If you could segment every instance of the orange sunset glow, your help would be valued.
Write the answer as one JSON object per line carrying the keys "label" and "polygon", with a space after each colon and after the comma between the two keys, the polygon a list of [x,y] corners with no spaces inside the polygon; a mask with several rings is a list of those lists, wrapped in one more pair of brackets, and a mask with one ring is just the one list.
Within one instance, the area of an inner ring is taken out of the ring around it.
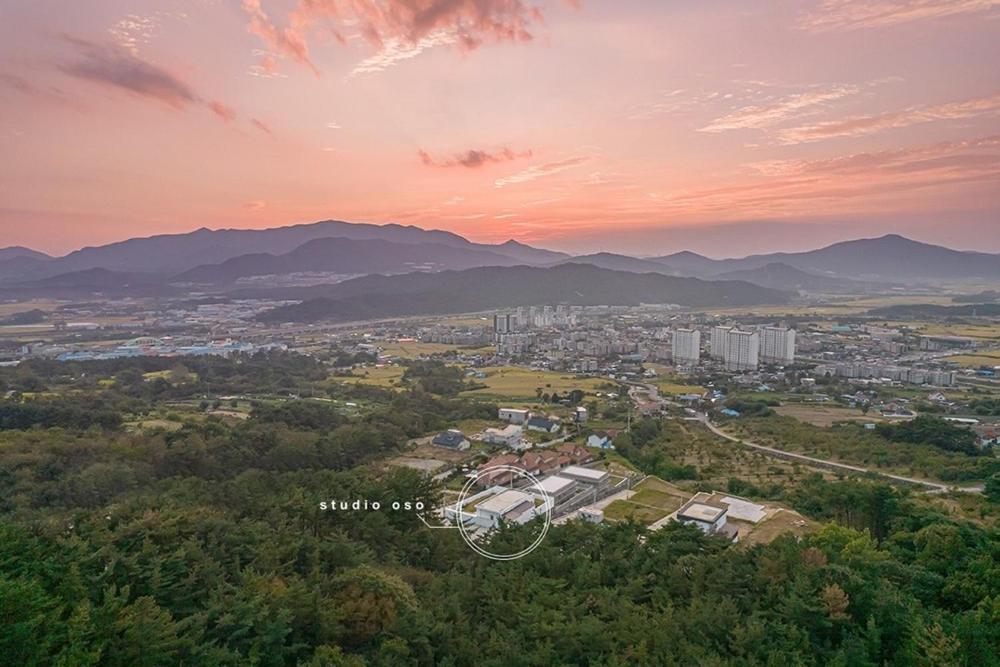
{"label": "orange sunset glow", "polygon": [[643,255],[689,249],[717,256],[810,248],[844,238],[893,232],[957,248],[1000,252],[1000,8],[991,0],[826,0],[758,2],[495,0],[0,0],[0,242],[57,253],[129,237],[212,228],[261,228],[326,219],[403,224],[449,230],[479,242],[519,241],[570,252],[609,250]]}

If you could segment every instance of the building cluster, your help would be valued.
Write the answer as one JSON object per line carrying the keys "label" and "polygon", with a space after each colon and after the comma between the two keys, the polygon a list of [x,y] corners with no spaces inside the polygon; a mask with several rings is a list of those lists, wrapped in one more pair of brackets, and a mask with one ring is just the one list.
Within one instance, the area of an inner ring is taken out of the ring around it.
{"label": "building cluster", "polygon": [[891,381],[912,384],[939,386],[951,386],[955,384],[957,376],[956,372],[952,370],[945,370],[929,369],[872,363],[841,363],[818,365],[813,372],[819,376],[826,376],[857,380]]}
{"label": "building cluster", "polygon": [[746,330],[733,326],[714,326],[711,331],[710,349],[712,357],[722,362],[727,370],[738,371],[756,370],[760,364],[788,365],[794,363],[795,355],[795,341],[796,331],[785,327],[767,326],[752,330]]}
{"label": "building cluster", "polygon": [[[559,449],[525,453],[520,456],[504,454],[482,465],[476,473],[476,485],[483,490],[444,510],[445,517],[455,523],[461,522],[474,530],[487,530],[499,526],[501,522],[525,523],[548,512],[586,502],[613,491],[610,474],[605,470],[581,465],[590,459],[590,455],[585,448],[567,445]],[[517,469],[530,474],[537,482],[530,481],[527,476],[512,471]]]}
{"label": "building cluster", "polygon": [[111,348],[68,349],[55,355],[57,361],[82,361],[145,357],[201,356],[209,355],[227,357],[242,353],[248,354],[267,349],[285,349],[284,344],[265,345],[261,346],[246,342],[229,339],[200,343],[184,344],[148,337],[141,337]]}

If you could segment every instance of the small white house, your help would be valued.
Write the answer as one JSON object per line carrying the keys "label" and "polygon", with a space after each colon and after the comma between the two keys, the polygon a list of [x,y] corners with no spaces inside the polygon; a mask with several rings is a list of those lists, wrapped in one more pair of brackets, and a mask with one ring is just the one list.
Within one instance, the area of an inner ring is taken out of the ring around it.
{"label": "small white house", "polygon": [[610,435],[605,432],[596,432],[589,435],[586,442],[587,446],[607,450],[614,449]]}
{"label": "small white house", "polygon": [[692,500],[683,506],[676,514],[676,519],[683,524],[697,526],[703,533],[710,534],[718,532],[726,526],[727,508],[708,504]]}
{"label": "small white house", "polygon": [[558,432],[560,430],[561,426],[558,421],[539,416],[533,416],[528,419],[526,426],[529,430],[553,434]]}
{"label": "small white house", "polygon": [[498,413],[498,419],[513,424],[525,424],[528,420],[530,416],[530,412],[525,409],[503,408],[499,408]]}

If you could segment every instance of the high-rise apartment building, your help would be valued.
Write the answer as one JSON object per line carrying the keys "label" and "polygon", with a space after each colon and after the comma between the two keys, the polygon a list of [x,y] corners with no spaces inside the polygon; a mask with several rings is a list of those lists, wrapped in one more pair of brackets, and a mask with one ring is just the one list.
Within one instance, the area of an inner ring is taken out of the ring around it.
{"label": "high-rise apartment building", "polygon": [[700,331],[693,329],[678,329],[673,332],[672,341],[672,356],[674,364],[682,366],[692,366],[698,364],[700,357]]}
{"label": "high-rise apartment building", "polygon": [[795,330],[781,327],[766,327],[762,329],[760,353],[761,362],[769,364],[779,364],[786,365],[794,362],[795,348]]}
{"label": "high-rise apartment building", "polygon": [[712,357],[721,360],[725,360],[729,332],[733,330],[733,327],[723,326],[716,326],[712,328],[710,338],[710,353]]}
{"label": "high-rise apartment building", "polygon": [[757,332],[743,331],[732,329],[726,335],[724,362],[727,369],[737,371],[756,370],[759,364],[760,337]]}

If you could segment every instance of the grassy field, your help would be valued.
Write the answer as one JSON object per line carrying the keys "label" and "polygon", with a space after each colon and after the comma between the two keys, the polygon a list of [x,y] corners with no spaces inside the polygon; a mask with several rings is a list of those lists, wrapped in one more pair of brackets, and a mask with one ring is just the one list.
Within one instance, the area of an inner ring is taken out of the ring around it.
{"label": "grassy field", "polygon": [[36,310],[41,310],[47,312],[53,312],[61,303],[53,300],[32,300],[28,301],[11,303],[0,303],[0,317],[4,317],[18,313]]}
{"label": "grassy field", "polygon": [[921,334],[939,336],[957,336],[988,340],[1000,340],[1000,324],[942,324],[934,323],[919,326],[918,330]]}
{"label": "grassy field", "polygon": [[820,524],[793,511],[782,509],[760,523],[755,525],[740,521],[732,521],[740,530],[740,543],[746,546],[769,543],[782,534],[789,533],[801,537],[818,529]]}
{"label": "grassy field", "polygon": [[692,494],[651,475],[635,487],[636,493],[626,500],[615,500],[604,509],[605,519],[612,521],[635,520],[648,525],[665,517],[680,508]]}
{"label": "grassy field", "polygon": [[780,415],[792,417],[800,421],[823,427],[827,427],[838,421],[881,421],[881,417],[873,412],[866,415],[859,409],[854,409],[845,407],[798,403],[799,404],[786,404],[773,409]]}
{"label": "grassy field", "polygon": [[987,351],[983,351],[972,354],[957,355],[947,357],[947,360],[958,364],[963,367],[968,367],[973,368],[981,366],[996,366],[1000,365],[1000,350],[991,350]]}
{"label": "grassy field", "polygon": [[453,351],[458,349],[455,345],[435,343],[409,342],[397,342],[393,343],[385,342],[378,345],[382,348],[383,354],[400,358],[413,359]]}
{"label": "grassy field", "polygon": [[652,369],[657,372],[657,376],[651,379],[651,383],[658,387],[660,393],[667,394],[704,393],[705,389],[703,387],[685,382],[684,378],[675,374],[670,371],[669,367],[659,364],[646,364],[647,367]]}
{"label": "grassy field", "polygon": [[668,515],[669,511],[661,509],[639,505],[626,500],[616,500],[608,505],[604,510],[605,519],[609,521],[620,521],[633,520],[646,525],[651,524]]}
{"label": "grassy field", "polygon": [[741,314],[769,316],[774,315],[804,316],[815,315],[854,315],[863,313],[871,309],[895,305],[919,304],[954,305],[949,296],[913,294],[911,295],[890,295],[849,299],[807,306],[793,305],[760,306],[731,308],[707,309],[703,312],[725,315],[737,315]]}
{"label": "grassy field", "polygon": [[362,384],[369,384],[381,387],[391,388],[400,385],[403,374],[405,369],[401,366],[389,365],[384,366],[359,368],[354,370],[354,375],[350,377],[334,378],[344,382],[354,382]]}
{"label": "grassy field", "polygon": [[564,393],[577,389],[587,392],[595,392],[605,381],[594,378],[576,378],[575,376],[521,367],[495,367],[482,369],[488,376],[484,379],[476,379],[476,383],[486,384],[485,388],[464,392],[468,395],[487,395],[516,400],[534,400],[537,395],[536,389],[540,388],[543,393]]}

